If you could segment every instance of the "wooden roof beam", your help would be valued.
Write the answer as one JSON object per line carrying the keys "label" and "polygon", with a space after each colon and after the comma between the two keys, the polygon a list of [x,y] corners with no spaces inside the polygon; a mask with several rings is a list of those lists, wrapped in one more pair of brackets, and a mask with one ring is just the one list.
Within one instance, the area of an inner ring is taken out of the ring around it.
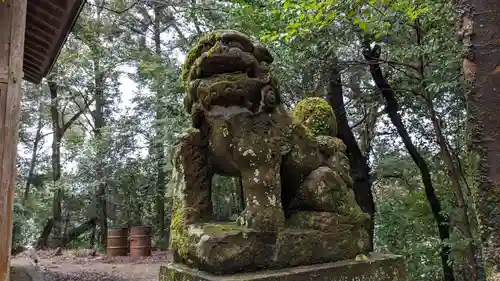
{"label": "wooden roof beam", "polygon": [[[26,32],[26,40],[25,49],[29,55],[36,55],[37,60],[36,64],[40,64],[40,72],[31,74],[26,80],[35,83],[39,83],[41,79],[32,81],[32,77],[45,77],[52,68],[58,55],[82,8],[85,0],[28,0],[28,8],[27,23],[29,27]],[[23,61],[28,62],[32,59],[27,55]],[[59,15],[55,21],[53,19],[55,15]]]}

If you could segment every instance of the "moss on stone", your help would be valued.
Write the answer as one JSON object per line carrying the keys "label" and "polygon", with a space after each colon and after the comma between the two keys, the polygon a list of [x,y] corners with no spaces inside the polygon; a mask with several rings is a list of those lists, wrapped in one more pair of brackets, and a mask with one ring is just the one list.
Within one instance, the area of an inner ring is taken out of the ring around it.
{"label": "moss on stone", "polygon": [[182,82],[185,88],[187,88],[188,82],[188,77],[192,66],[198,57],[200,57],[202,53],[205,46],[209,46],[210,48],[215,45],[216,42],[221,39],[221,34],[216,31],[208,33],[201,37],[188,52],[186,59],[182,67],[182,72],[181,76]]}
{"label": "moss on stone", "polygon": [[212,224],[207,224],[203,226],[203,233],[207,235],[212,236],[217,235],[218,233],[235,231],[240,232],[248,232],[249,230],[250,229],[244,228],[235,223],[210,223]]}
{"label": "moss on stone", "polygon": [[172,240],[171,241],[171,248],[176,249],[181,257],[187,255],[189,249],[188,242],[188,238],[186,230],[185,219],[185,209],[176,202],[175,202],[172,210],[171,233]]}
{"label": "moss on stone", "polygon": [[300,138],[307,139],[311,139],[313,136],[312,132],[298,120],[295,117],[294,119],[293,117],[292,122],[290,125],[289,135],[288,137],[295,135],[299,136]]}
{"label": "moss on stone", "polygon": [[210,79],[211,85],[221,82],[232,82],[245,81],[249,79],[246,73],[242,73],[236,74],[232,73],[230,74],[220,74],[216,75],[211,78]]}
{"label": "moss on stone", "polygon": [[308,128],[311,133],[315,136],[322,135],[335,136],[337,133],[337,127],[335,115],[331,107],[324,99],[317,97],[309,97],[302,100],[297,104],[292,113],[293,116],[296,121],[299,122]]}

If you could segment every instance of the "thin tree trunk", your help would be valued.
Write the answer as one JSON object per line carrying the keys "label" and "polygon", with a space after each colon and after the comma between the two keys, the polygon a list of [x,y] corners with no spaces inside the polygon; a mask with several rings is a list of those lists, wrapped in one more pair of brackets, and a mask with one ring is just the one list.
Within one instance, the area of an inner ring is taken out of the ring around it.
{"label": "thin tree trunk", "polygon": [[381,68],[376,62],[380,56],[381,49],[379,45],[375,45],[373,49],[370,47],[368,42],[363,42],[363,54],[370,67],[370,72],[375,83],[379,89],[386,103],[386,111],[392,123],[395,127],[405,146],[408,152],[420,171],[425,193],[435,219],[438,228],[439,236],[441,240],[441,250],[440,255],[445,281],[455,281],[453,269],[449,263],[451,261],[450,252],[450,248],[446,242],[450,238],[449,222],[449,218],[443,215],[440,201],[437,197],[431,180],[431,176],[429,168],[425,160],[420,154],[414,144],[402,120],[399,110],[399,105],[396,99],[393,91],[383,75]]}
{"label": "thin tree trunk", "polygon": [[372,142],[375,137],[375,127],[378,119],[379,113],[377,107],[372,107],[367,110],[366,115],[366,119],[364,122],[362,133],[360,137],[360,149],[365,156],[365,157],[369,157],[372,150]]}
{"label": "thin tree trunk", "polygon": [[[459,225],[459,230],[468,242],[466,249],[466,257],[468,260],[468,271],[471,277],[467,280],[476,281],[478,277],[478,265],[475,254],[475,250],[473,234],[467,210],[468,206],[464,198],[460,177],[460,173],[453,161],[452,155],[449,150],[449,145],[442,131],[441,124],[442,124],[436,113],[432,99],[429,95],[425,93],[426,86],[425,79],[425,62],[423,56],[419,56],[419,73],[424,94],[425,103],[436,135],[436,140],[440,149],[440,153],[445,164],[450,181],[454,189],[454,193],[458,209],[460,214]],[[423,38],[421,27],[417,18],[415,25],[417,45],[421,46]]]}
{"label": "thin tree trunk", "polygon": [[91,229],[91,234],[89,240],[89,244],[91,248],[95,248],[94,247],[96,243],[97,229],[97,224],[94,224]]}
{"label": "thin tree trunk", "polygon": [[61,222],[62,218],[61,214],[62,208],[62,186],[57,184],[61,176],[60,149],[60,145],[62,138],[63,131],[60,124],[60,116],[58,106],[58,99],[57,84],[54,82],[50,81],[48,82],[51,99],[51,104],[50,108],[52,124],[52,135],[53,135],[51,160],[52,170],[52,181],[54,192],[52,207],[52,218],[48,220],[38,240],[38,248],[44,248],[48,246],[49,236],[53,231],[56,244],[57,244],[61,237]]}
{"label": "thin tree trunk", "polygon": [[[99,229],[99,244],[105,247],[107,243],[107,219],[106,180],[104,166],[105,153],[103,152],[101,147],[99,147],[98,157],[99,159],[96,168],[96,173],[99,183],[96,192],[96,201],[97,205],[96,207]],[[98,143],[102,142],[102,130],[105,126],[104,113],[105,102],[104,91],[104,81],[105,83],[104,74],[100,68],[98,59],[95,59],[95,93],[95,100],[94,123],[94,132],[95,138]]]}
{"label": "thin tree trunk", "polygon": [[60,245],[60,247],[65,247],[75,239],[79,237],[82,234],[92,229],[93,227],[96,223],[97,219],[95,218],[91,218],[80,225],[70,230],[66,235],[62,237]]}
{"label": "thin tree trunk", "polygon": [[241,212],[245,209],[245,202],[244,198],[243,187],[242,178],[240,177],[238,177],[237,181],[237,187],[238,205],[238,211]]}
{"label": "thin tree trunk", "polygon": [[[163,144],[164,128],[159,125],[164,118],[164,113],[165,108],[162,107],[163,103],[161,101],[163,96],[161,75],[156,75],[156,94],[155,119],[156,119],[154,144],[157,169],[156,190],[156,218],[158,225],[160,238],[164,243],[164,239],[167,239],[165,229],[165,195],[166,189],[165,185],[166,171],[165,173],[166,164],[165,153]],[[160,37],[161,31],[160,29],[161,5],[156,3],[154,10],[155,17],[154,20],[154,31],[155,53],[155,60],[159,63],[161,60],[161,42]],[[161,247],[166,246],[168,242],[163,245]]]}
{"label": "thin tree trunk", "polygon": [[329,72],[329,76],[327,90],[327,101],[334,110],[336,117],[338,129],[338,137],[343,140],[347,147],[348,156],[350,161],[352,173],[354,181],[354,190],[357,202],[365,213],[371,214],[371,222],[367,229],[370,237],[370,249],[373,249],[374,220],[375,212],[375,205],[371,188],[370,168],[367,163],[367,159],[362,153],[351,129],[348,122],[343,97],[343,92],[341,84],[341,76],[335,58],[331,63]]}
{"label": "thin tree trunk", "polygon": [[30,185],[34,175],[35,167],[36,169],[38,150],[40,142],[42,139],[43,117],[43,103],[40,101],[38,113],[39,113],[37,128],[34,141],[33,144],[32,156],[31,157],[30,166],[27,177],[24,193],[23,198],[23,202],[25,203],[28,201],[29,197],[30,189]]}
{"label": "thin tree trunk", "polygon": [[82,108],[66,122],[61,118],[59,107],[58,87],[57,83],[53,81],[49,81],[48,84],[51,97],[51,104],[50,108],[52,125],[52,136],[53,134],[51,161],[52,169],[52,182],[55,194],[54,192],[52,211],[52,218],[47,221],[43,230],[38,240],[38,247],[42,248],[47,247],[50,234],[54,231],[55,242],[56,242],[54,246],[58,245],[62,234],[61,232],[62,218],[62,205],[63,193],[62,186],[57,183],[61,177],[61,157],[60,150],[61,144],[64,134],[74,123],[88,108],[89,104]]}
{"label": "thin tree trunk", "polygon": [[48,241],[49,236],[53,226],[53,219],[51,218],[52,219],[48,219],[37,241],[36,248],[37,249],[42,249],[46,247],[47,247]]}
{"label": "thin tree trunk", "polygon": [[56,244],[59,244],[62,234],[62,206],[63,194],[62,185],[58,183],[61,177],[61,156],[60,151],[63,133],[60,123],[60,118],[58,100],[58,85],[54,82],[49,82],[49,86],[51,97],[51,107],[52,129],[53,135],[51,164],[52,162],[52,181],[55,192],[53,200],[53,217],[54,221],[53,228],[53,233]]}
{"label": "thin tree trunk", "polygon": [[470,274],[470,280],[473,281],[477,280],[478,276],[478,265],[475,254],[475,249],[473,235],[467,210],[467,206],[463,194],[458,171],[453,163],[451,155],[446,144],[446,139],[441,131],[440,122],[433,107],[432,101],[428,100],[427,102],[427,106],[430,112],[431,118],[436,135],[438,144],[440,148],[440,153],[446,166],[449,178],[454,189],[455,198],[457,203],[457,208],[460,214],[459,227],[460,231],[468,242],[466,249],[466,255],[469,262],[468,267]]}
{"label": "thin tree trunk", "polygon": [[467,51],[463,63],[463,71],[466,79],[471,86],[467,95],[468,112],[472,151],[478,155],[478,164],[476,178],[478,185],[476,200],[477,211],[483,245],[486,264],[496,268],[496,275],[500,273],[500,208],[497,208],[500,204],[500,139],[498,135],[500,131],[500,123],[498,119],[498,107],[500,103],[500,49],[499,45],[500,31],[500,1],[488,0],[459,0],[459,5],[461,14],[460,27],[460,37]]}

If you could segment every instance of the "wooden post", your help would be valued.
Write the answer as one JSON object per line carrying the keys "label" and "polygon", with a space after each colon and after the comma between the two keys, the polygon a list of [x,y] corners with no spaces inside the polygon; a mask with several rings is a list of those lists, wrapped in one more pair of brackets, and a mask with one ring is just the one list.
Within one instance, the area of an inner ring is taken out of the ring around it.
{"label": "wooden post", "polygon": [[23,63],[25,28],[27,0],[8,0],[0,2],[0,281],[9,281],[10,257],[12,234],[12,220],[14,188],[15,184],[18,129],[18,123],[20,111],[21,91],[21,84],[23,77]]}

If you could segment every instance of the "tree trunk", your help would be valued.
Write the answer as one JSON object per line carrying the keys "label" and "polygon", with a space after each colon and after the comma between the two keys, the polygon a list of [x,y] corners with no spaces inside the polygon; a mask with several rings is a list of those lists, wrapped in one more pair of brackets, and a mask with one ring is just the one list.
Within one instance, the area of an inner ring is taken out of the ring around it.
{"label": "tree trunk", "polygon": [[375,212],[375,205],[371,188],[370,169],[367,163],[367,159],[362,153],[351,129],[348,122],[343,97],[343,92],[341,84],[341,75],[334,59],[331,63],[328,82],[327,93],[327,98],[328,102],[335,112],[338,129],[338,137],[343,140],[347,147],[347,151],[351,166],[351,171],[354,181],[354,189],[357,202],[365,213],[371,214],[371,223],[368,228],[371,243],[369,249],[373,249],[374,218]]}
{"label": "tree trunk", "polygon": [[61,154],[60,152],[61,144],[64,134],[73,124],[88,108],[89,104],[82,108],[76,113],[65,123],[61,116],[59,106],[58,86],[56,82],[52,81],[48,82],[51,98],[51,104],[50,108],[52,125],[52,134],[53,138],[52,145],[51,163],[52,167],[52,182],[54,190],[54,193],[52,209],[52,218],[48,220],[38,240],[42,244],[38,244],[39,247],[46,247],[51,233],[54,229],[55,245],[56,247],[59,243],[62,235],[61,229],[62,225],[62,206],[63,194],[62,185],[57,184],[61,177]]}
{"label": "tree trunk", "polygon": [[51,164],[52,164],[52,181],[54,190],[53,207],[52,213],[53,217],[53,234],[56,244],[59,244],[62,234],[62,206],[63,194],[62,185],[57,183],[61,177],[61,156],[60,151],[63,134],[63,132],[60,120],[58,94],[58,85],[53,81],[48,82],[51,96],[51,106],[52,132],[53,134]]}
{"label": "tree trunk", "polygon": [[440,253],[444,276],[444,280],[449,281],[454,281],[454,275],[453,268],[449,265],[450,257],[450,248],[446,242],[450,238],[449,222],[449,218],[443,215],[440,202],[436,195],[432,182],[429,168],[423,157],[422,157],[413,143],[399,113],[399,105],[396,99],[393,91],[383,75],[382,71],[377,61],[380,56],[381,49],[379,45],[375,45],[372,50],[368,42],[363,42],[363,54],[370,67],[370,72],[375,83],[379,89],[386,103],[386,111],[392,123],[395,127],[405,146],[408,152],[420,171],[425,193],[435,219],[438,229],[440,239],[442,244]]}
{"label": "tree trunk", "polygon": [[36,167],[39,144],[42,139],[43,117],[43,103],[40,101],[38,113],[39,113],[38,119],[37,128],[34,141],[33,142],[33,147],[31,159],[30,163],[30,167],[28,173],[24,192],[23,199],[24,204],[28,201],[29,197],[30,189],[30,185],[33,178],[35,169]]}
{"label": "tree trunk", "polygon": [[497,135],[500,131],[500,123],[498,119],[498,105],[500,105],[500,49],[499,45],[500,31],[500,1],[492,0],[460,0],[461,19],[460,24],[460,37],[467,51],[463,63],[463,71],[466,79],[470,84],[470,89],[467,95],[468,111],[472,150],[478,155],[478,163],[476,179],[478,183],[478,190],[476,198],[476,204],[486,264],[495,267],[498,275],[500,271],[500,208],[497,208],[500,204],[500,139]]}
{"label": "tree trunk", "polygon": [[42,249],[46,247],[47,247],[49,236],[53,226],[53,219],[51,218],[52,219],[48,219],[37,241],[36,248],[37,249]]}
{"label": "tree trunk", "polygon": [[478,280],[479,271],[478,264],[476,259],[474,241],[470,220],[467,210],[467,205],[463,195],[459,172],[454,164],[447,145],[447,141],[441,130],[440,123],[441,123],[437,117],[431,100],[428,100],[428,107],[433,125],[436,135],[438,144],[440,148],[440,153],[446,166],[449,178],[454,189],[454,193],[457,205],[457,208],[460,214],[459,225],[459,230],[464,236],[465,240],[469,241],[465,250],[468,261],[468,271],[470,278],[466,278],[469,280],[474,281]]}
{"label": "tree trunk", "polygon": [[[441,126],[441,121],[437,115],[434,107],[433,98],[426,93],[425,70],[425,62],[423,56],[419,56],[419,62],[418,71],[420,78],[426,106],[431,120],[436,137],[436,140],[451,183],[453,187],[458,210],[460,215],[458,226],[459,230],[468,242],[465,251],[466,258],[468,259],[468,265],[466,266],[469,277],[467,280],[476,281],[478,277],[478,264],[476,258],[473,234],[468,213],[468,206],[464,198],[460,176],[460,172],[453,160],[452,154],[449,149],[449,145],[447,140],[444,136]],[[423,39],[423,31],[417,18],[415,25],[417,45],[421,46]]]}
{"label": "tree trunk", "polygon": [[78,226],[70,230],[61,240],[60,247],[65,247],[75,239],[79,237],[82,234],[90,230],[95,226],[97,220],[96,218],[92,218]]}
{"label": "tree trunk", "polygon": [[[156,190],[156,219],[158,224],[160,239],[165,244],[160,247],[166,246],[168,242],[163,241],[169,238],[166,237],[165,220],[165,195],[166,189],[165,185],[166,171],[165,173],[166,164],[165,153],[163,144],[164,128],[160,125],[159,125],[164,118],[164,110],[163,103],[161,101],[163,96],[162,85],[162,75],[156,75],[156,96],[155,117],[156,121],[155,128],[155,135],[154,144],[157,169]],[[154,31],[155,53],[155,59],[159,64],[161,61],[161,42],[160,37],[161,31],[160,29],[161,5],[156,3],[154,10],[155,17],[154,20]]]}
{"label": "tree trunk", "polygon": [[57,184],[61,176],[60,150],[60,146],[62,138],[63,130],[60,124],[60,116],[58,106],[59,106],[58,99],[58,86],[54,81],[49,81],[48,83],[51,99],[51,104],[50,108],[52,125],[52,137],[53,135],[51,161],[52,169],[52,183],[54,191],[52,207],[52,218],[48,220],[38,240],[38,248],[47,248],[49,239],[51,233],[53,233],[55,244],[57,244],[61,237],[62,211],[62,186]]}
{"label": "tree trunk", "polygon": [[238,211],[241,212],[245,209],[245,202],[244,198],[243,185],[242,178],[240,177],[238,177],[237,188],[238,204]]}
{"label": "tree trunk", "polygon": [[96,243],[97,230],[97,226],[98,225],[94,224],[91,229],[91,234],[89,240],[89,244],[91,248],[94,248]]}
{"label": "tree trunk", "polygon": [[99,60],[97,57],[94,61],[95,89],[94,96],[95,94],[95,111],[93,112],[94,122],[94,130],[95,140],[100,144],[98,150],[98,158],[96,170],[97,179],[99,183],[95,194],[97,206],[96,207],[97,217],[99,228],[99,244],[106,247],[107,241],[107,219],[106,180],[104,164],[104,160],[106,156],[101,146],[102,144],[102,130],[105,126],[104,111],[105,105],[104,88],[105,78],[104,74],[100,68]]}

